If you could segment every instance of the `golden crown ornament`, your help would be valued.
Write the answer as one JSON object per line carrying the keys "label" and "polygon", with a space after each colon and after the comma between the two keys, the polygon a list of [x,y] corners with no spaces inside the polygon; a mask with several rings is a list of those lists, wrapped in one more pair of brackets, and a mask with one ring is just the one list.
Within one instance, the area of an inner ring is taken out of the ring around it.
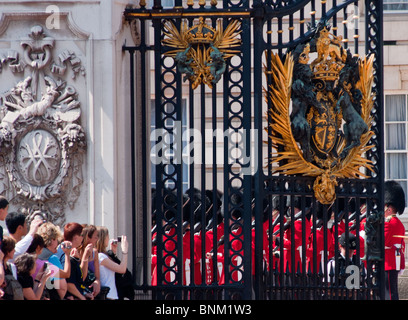
{"label": "golden crown ornament", "polygon": [[226,68],[226,60],[239,52],[239,50],[231,49],[240,46],[241,42],[238,36],[241,23],[237,20],[232,20],[224,30],[222,24],[222,20],[218,20],[216,29],[210,26],[205,22],[205,17],[200,17],[197,24],[189,27],[187,22],[183,20],[179,31],[172,21],[169,20],[164,23],[165,33],[165,37],[162,43],[164,45],[176,49],[165,52],[165,56],[173,57],[177,65],[179,71],[185,75],[183,81],[189,80],[193,89],[196,89],[202,82],[211,88],[219,81]]}

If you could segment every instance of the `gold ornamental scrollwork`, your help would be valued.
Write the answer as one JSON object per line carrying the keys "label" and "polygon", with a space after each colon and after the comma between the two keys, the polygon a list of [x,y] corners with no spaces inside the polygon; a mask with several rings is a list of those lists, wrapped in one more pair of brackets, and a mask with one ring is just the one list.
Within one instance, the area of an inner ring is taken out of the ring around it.
{"label": "gold ornamental scrollwork", "polygon": [[226,68],[226,60],[239,53],[240,51],[232,48],[240,47],[241,41],[239,38],[241,23],[237,20],[232,20],[225,29],[223,29],[222,20],[218,20],[216,29],[210,26],[205,22],[205,17],[199,17],[198,23],[188,28],[188,24],[184,19],[181,23],[180,31],[172,21],[168,20],[164,23],[165,37],[162,41],[163,45],[176,49],[168,51],[163,55],[174,58],[180,72],[184,74],[183,81],[189,80],[193,89],[196,89],[202,83],[211,88],[219,81]]}
{"label": "gold ornamental scrollwork", "polygon": [[[373,120],[371,114],[374,98],[372,91],[374,55],[362,58],[357,57],[341,46],[342,38],[330,34],[330,26],[321,21],[316,28],[314,37],[308,42],[300,44],[293,50],[287,53],[282,60],[276,53],[267,58],[271,60],[271,69],[265,72],[272,80],[267,92],[267,99],[270,99],[272,107],[268,111],[271,133],[269,137],[274,149],[271,160],[273,173],[316,177],[313,187],[316,199],[323,204],[332,204],[336,198],[337,178],[368,178],[361,168],[373,171],[373,163],[363,155],[374,146],[368,144],[374,134],[371,128]],[[317,52],[317,58],[309,64],[309,52]]]}

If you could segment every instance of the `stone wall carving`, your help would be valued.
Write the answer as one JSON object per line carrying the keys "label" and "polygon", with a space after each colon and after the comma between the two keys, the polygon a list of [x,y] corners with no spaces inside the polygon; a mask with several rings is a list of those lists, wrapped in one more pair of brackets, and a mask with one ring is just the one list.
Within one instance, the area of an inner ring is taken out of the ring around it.
{"label": "stone wall carving", "polygon": [[32,27],[28,37],[21,40],[21,51],[9,50],[5,53],[0,53],[0,69],[9,68],[16,77],[16,85],[0,95],[0,194],[6,195],[14,204],[31,217],[35,211],[40,210],[52,221],[58,224],[63,224],[65,220],[64,209],[68,205],[72,210],[79,196],[81,186],[83,182],[82,173],[83,156],[86,149],[86,138],[84,130],[80,124],[81,110],[77,92],[74,86],[64,79],[66,69],[71,66],[73,73],[72,78],[85,74],[85,70],[80,59],[71,50],[65,50],[54,56],[54,39],[46,35],[42,26],[37,25]]}

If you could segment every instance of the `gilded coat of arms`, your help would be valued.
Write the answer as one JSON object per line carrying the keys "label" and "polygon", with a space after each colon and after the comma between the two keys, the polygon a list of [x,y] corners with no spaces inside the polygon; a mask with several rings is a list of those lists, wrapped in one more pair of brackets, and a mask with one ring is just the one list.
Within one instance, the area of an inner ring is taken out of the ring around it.
{"label": "gilded coat of arms", "polygon": [[[276,153],[272,155],[273,172],[289,175],[302,175],[316,177],[313,188],[318,201],[324,204],[332,204],[336,197],[335,190],[338,178],[363,178],[367,176],[360,170],[363,166],[372,171],[372,162],[364,157],[365,152],[374,147],[367,145],[374,133],[370,130],[372,121],[371,113],[374,96],[371,89],[373,81],[373,56],[360,58],[342,47],[342,38],[331,33],[329,25],[324,21],[318,24],[310,41],[298,45],[286,54],[282,62],[278,55],[271,55],[272,70],[265,72],[273,78],[268,91],[273,107],[269,110],[272,144]],[[317,53],[317,58],[310,62],[311,53]]]}
{"label": "gilded coat of arms", "polygon": [[196,89],[202,82],[211,88],[220,80],[222,75],[226,69],[226,60],[239,52],[239,50],[231,49],[240,45],[241,41],[238,37],[239,33],[240,22],[237,20],[232,20],[224,30],[222,26],[222,20],[218,20],[216,29],[206,23],[204,18],[200,17],[198,23],[188,28],[187,22],[183,21],[179,31],[172,21],[167,21],[164,25],[165,31],[165,38],[162,44],[176,49],[165,52],[165,56],[173,57],[180,72],[185,74],[183,81],[189,80],[193,89]]}

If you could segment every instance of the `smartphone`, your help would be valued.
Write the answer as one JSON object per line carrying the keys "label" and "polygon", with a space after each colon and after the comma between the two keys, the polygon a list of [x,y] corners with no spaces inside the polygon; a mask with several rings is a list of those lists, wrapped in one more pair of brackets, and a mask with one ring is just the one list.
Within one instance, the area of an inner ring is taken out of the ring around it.
{"label": "smartphone", "polygon": [[117,239],[118,242],[121,242],[122,238],[121,236],[118,236]]}
{"label": "smartphone", "polygon": [[48,268],[48,263],[46,262],[45,261],[43,266],[44,272],[46,272]]}

